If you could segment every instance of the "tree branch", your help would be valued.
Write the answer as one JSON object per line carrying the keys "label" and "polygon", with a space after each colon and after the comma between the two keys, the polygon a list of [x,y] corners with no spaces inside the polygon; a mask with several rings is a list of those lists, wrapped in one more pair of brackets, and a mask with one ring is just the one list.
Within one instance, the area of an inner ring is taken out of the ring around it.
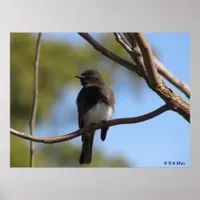
{"label": "tree branch", "polygon": [[133,50],[126,42],[122,37],[120,34],[121,33],[113,33],[115,36],[116,41],[123,46],[124,49],[130,54],[132,54]]}
{"label": "tree branch", "polygon": [[[155,66],[157,69],[160,75],[162,75],[164,77],[177,88],[182,92],[189,98],[190,98],[190,90],[189,86],[182,81],[180,80],[171,73],[158,59],[154,56],[153,57],[155,64]],[[124,34],[126,38],[132,46],[133,53],[135,56],[134,60],[136,60],[136,63],[143,63],[143,61],[142,57],[141,52],[132,34],[128,33],[124,33]]]}
{"label": "tree branch", "polygon": [[[153,58],[154,58],[150,48],[148,42],[142,33],[134,33],[132,34],[131,34],[135,39],[140,49],[141,53],[143,57],[144,63],[148,71],[148,76],[150,72],[150,74],[149,79],[145,79],[150,88],[158,94],[166,103],[170,108],[172,110],[178,113],[183,117],[189,122],[190,122],[190,107],[188,103],[182,98],[181,99],[180,95],[171,90],[162,80],[163,79],[159,76],[155,67],[155,63]],[[150,77],[152,78],[153,75],[154,79],[150,81],[155,81],[152,86],[152,82],[149,83]]]}
{"label": "tree branch", "polygon": [[[155,67],[154,57],[153,56],[147,40],[145,38],[143,34],[137,33],[133,33],[132,35],[135,39],[140,49],[141,53],[142,54],[145,66],[148,70],[148,76],[150,72],[150,74],[149,79],[145,79],[150,88],[156,92],[166,103],[170,108],[172,110],[178,113],[183,117],[189,122],[190,122],[190,107],[188,103],[182,98],[181,99],[180,95],[171,90],[162,80],[160,76],[159,76]],[[150,83],[149,84],[150,77],[152,78],[153,75],[154,79],[150,81],[155,81],[152,86],[152,82]]]}
{"label": "tree branch", "polygon": [[[133,44],[132,44],[132,48],[128,45],[124,39],[120,34],[121,33],[114,33],[116,41],[126,50],[133,60],[137,65],[137,70],[136,70],[139,76],[142,77],[147,77],[147,73],[143,63],[141,54],[138,54],[138,50],[137,47],[133,47],[135,45]],[[127,39],[129,40],[128,36]]]}
{"label": "tree branch", "polygon": [[[137,74],[136,70],[138,67],[138,66],[118,56],[104,47],[100,44],[92,37],[87,33],[80,33],[78,34],[91,44],[94,48],[105,56],[109,58],[114,61],[130,70],[136,72]],[[189,97],[190,95],[190,89],[186,84],[181,81],[176,77],[168,70],[166,68],[163,64],[156,62],[158,61],[154,56],[155,65],[157,68],[158,72],[176,87],[179,89]],[[142,60],[141,53],[138,49],[133,39],[131,43],[131,39],[128,37],[131,36],[126,33],[124,33],[126,37],[131,44],[132,44],[133,54],[137,55],[137,59],[139,59],[141,64]],[[139,76],[141,75],[139,74],[138,74]]]}
{"label": "tree branch", "polygon": [[181,91],[189,98],[190,98],[190,89],[188,85],[187,84],[180,80],[169,71],[155,56],[154,58],[155,66],[156,66],[159,73],[164,77],[177,88]]}
{"label": "tree branch", "polygon": [[56,137],[49,138],[47,137],[35,137],[32,135],[23,133],[18,131],[11,128],[10,127],[10,132],[11,134],[24,139],[36,142],[43,143],[47,143],[49,144],[62,142],[70,140],[80,136],[94,130],[100,129],[106,126],[114,126],[122,124],[130,124],[142,122],[153,118],[163,113],[169,109],[167,105],[164,105],[159,108],[147,114],[136,117],[130,118],[123,118],[115,119],[104,122],[93,124],[95,125],[85,127],[81,129],[65,135]]}
{"label": "tree branch", "polygon": [[143,59],[144,64],[146,68],[148,74],[148,78],[151,86],[154,88],[156,88],[159,84],[161,82],[161,78],[158,73],[156,68],[155,65],[152,52],[150,46],[148,42],[142,33],[133,33],[135,39],[141,51]]}
{"label": "tree branch", "polygon": [[[31,116],[29,124],[30,126],[30,134],[33,138],[35,128],[35,124],[37,108],[38,100],[38,92],[39,94],[38,87],[38,73],[39,65],[40,49],[41,37],[41,33],[39,33],[38,36],[36,47],[36,51],[34,67],[34,89],[33,100]],[[30,145],[30,167],[34,167],[34,144],[31,140]]]}
{"label": "tree branch", "polygon": [[[180,114],[185,119],[189,122],[190,122],[190,107],[188,103],[183,99],[180,96],[180,95],[174,92],[169,88],[166,85],[163,81],[160,81],[158,86],[155,88],[153,88],[149,82],[149,78],[148,80],[147,77],[139,73],[138,68],[137,66],[132,67],[122,64],[118,62],[120,64],[132,71],[133,71],[146,80],[146,82],[150,88],[158,94],[166,103],[170,108],[172,110]],[[80,35],[88,41],[93,47],[104,55],[108,57],[109,57],[106,52],[105,48],[103,47],[87,33],[81,33]],[[133,36],[133,34],[131,33],[126,33],[128,34]],[[105,51],[102,52],[102,47]],[[128,38],[131,39],[131,38],[132,37]],[[122,58],[118,57],[119,58],[121,59]],[[141,60],[142,59],[138,60],[141,61]]]}
{"label": "tree branch", "polygon": [[132,71],[136,72],[135,68],[137,67],[136,65],[118,56],[104,47],[100,44],[91,36],[87,33],[78,33],[78,34],[91,44],[94,48],[95,49],[101,53],[105,56],[116,62],[121,65]]}

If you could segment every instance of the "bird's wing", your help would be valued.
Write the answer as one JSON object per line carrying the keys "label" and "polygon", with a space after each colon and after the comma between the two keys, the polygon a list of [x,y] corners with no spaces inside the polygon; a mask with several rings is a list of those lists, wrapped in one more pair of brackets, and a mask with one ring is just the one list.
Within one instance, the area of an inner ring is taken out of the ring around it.
{"label": "bird's wing", "polygon": [[[115,100],[115,96],[111,88],[107,87],[101,90],[101,91],[104,96],[103,97],[105,98],[103,98],[105,102],[109,104],[110,105],[112,105],[113,112],[114,110]],[[112,97],[114,98],[111,98]]]}
{"label": "bird's wing", "polygon": [[[98,96],[99,88],[97,87],[91,86],[87,88],[82,88],[78,95],[77,100],[78,115],[78,119],[79,127],[80,128],[84,127],[84,116],[89,109],[98,102]],[[82,135],[82,141],[84,141],[84,135]],[[94,95],[91,96],[91,91]]]}

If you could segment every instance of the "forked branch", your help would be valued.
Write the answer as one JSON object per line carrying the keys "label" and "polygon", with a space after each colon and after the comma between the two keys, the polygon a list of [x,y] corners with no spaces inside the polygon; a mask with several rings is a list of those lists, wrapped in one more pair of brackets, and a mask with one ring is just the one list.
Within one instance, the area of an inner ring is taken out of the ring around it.
{"label": "forked branch", "polygon": [[157,67],[156,69],[154,61],[153,59],[153,55],[151,49],[151,48],[148,42],[144,36],[144,34],[140,33],[134,33],[134,36],[137,43],[141,51],[143,59],[144,64],[148,74],[148,77],[150,84],[152,88],[156,88],[160,83],[161,82],[161,78],[157,71]]}
{"label": "forked branch", "polygon": [[[87,33],[79,33],[80,36],[84,38],[87,42],[91,44],[94,48],[105,56],[116,62],[121,65],[132,71],[136,72],[136,68],[138,68],[138,66],[120,57],[104,47],[99,43],[91,36]],[[190,89],[188,85],[173,75],[162,63],[158,61],[158,59],[154,57],[155,64],[159,73],[164,77],[171,83],[181,91],[189,98],[190,98]],[[137,46],[131,48],[135,51],[132,52],[136,55],[138,54],[138,58],[141,59],[141,53],[138,51]],[[130,37],[129,40],[130,42]]]}
{"label": "forked branch", "polygon": [[[104,55],[108,57],[132,71],[136,73],[140,76],[145,79],[148,86],[154,91],[164,100],[171,110],[172,110],[180,114],[185,119],[189,122],[190,122],[190,107],[188,103],[178,94],[173,91],[163,82],[161,78],[157,72],[156,65],[153,61],[154,59],[150,47],[149,49],[149,45],[147,41],[144,37],[144,35],[138,34],[135,37],[134,33],[126,33],[126,34],[130,43],[132,40],[132,44],[136,45],[136,43],[137,43],[141,53],[142,57],[142,59],[134,60],[135,63],[136,61],[136,65],[124,65],[124,59],[123,59],[118,56],[117,55],[118,60],[114,59],[110,56],[110,52],[112,55],[114,54],[101,45],[93,38],[87,33],[79,33],[82,37],[88,41],[93,47]],[[148,77],[146,74],[145,69],[147,72],[147,67],[148,69]],[[142,66],[142,68],[139,67]],[[143,38],[140,37],[142,36]]]}

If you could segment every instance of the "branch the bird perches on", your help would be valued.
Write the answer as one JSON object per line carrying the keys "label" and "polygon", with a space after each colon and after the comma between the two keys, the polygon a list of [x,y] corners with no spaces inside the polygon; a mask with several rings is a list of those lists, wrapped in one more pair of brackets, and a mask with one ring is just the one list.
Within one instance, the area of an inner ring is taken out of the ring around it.
{"label": "branch the bird perches on", "polygon": [[142,122],[153,118],[165,112],[170,109],[166,106],[168,105],[164,105],[159,108],[147,114],[136,117],[130,118],[126,118],[114,119],[109,121],[103,122],[82,128],[82,129],[75,131],[71,133],[56,137],[51,138],[47,137],[48,138],[39,137],[35,137],[29,134],[26,134],[18,131],[11,128],[10,131],[11,134],[24,139],[36,142],[43,143],[47,143],[49,144],[62,142],[70,140],[80,136],[89,132],[92,130],[95,130],[100,129],[105,126],[113,126],[123,124],[130,124]]}

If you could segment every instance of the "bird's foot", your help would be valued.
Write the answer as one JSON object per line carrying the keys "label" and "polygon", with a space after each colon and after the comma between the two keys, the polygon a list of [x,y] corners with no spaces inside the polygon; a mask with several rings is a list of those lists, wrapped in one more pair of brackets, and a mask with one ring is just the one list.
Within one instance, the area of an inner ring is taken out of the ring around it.
{"label": "bird's foot", "polygon": [[102,122],[106,128],[106,124],[107,120],[102,120]]}
{"label": "bird's foot", "polygon": [[93,129],[95,125],[95,123],[92,123],[90,125]]}

